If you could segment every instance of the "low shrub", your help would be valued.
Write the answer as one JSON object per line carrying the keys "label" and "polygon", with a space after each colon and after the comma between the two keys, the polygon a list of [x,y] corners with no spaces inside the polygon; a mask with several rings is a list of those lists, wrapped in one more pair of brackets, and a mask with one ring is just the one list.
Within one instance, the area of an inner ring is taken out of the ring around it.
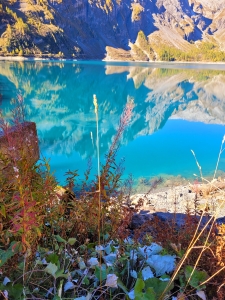
{"label": "low shrub", "polygon": [[[133,232],[129,228],[133,216],[141,202],[133,209],[130,205],[129,196],[131,192],[131,177],[126,182],[126,187],[121,181],[123,167],[115,161],[120,139],[132,116],[133,102],[128,102],[121,117],[117,132],[105,160],[104,165],[100,166],[99,157],[98,108],[97,98],[94,96],[94,108],[96,119],[96,141],[98,157],[98,175],[90,182],[90,164],[85,174],[85,178],[78,192],[76,185],[77,170],[67,172],[67,185],[63,188],[58,186],[56,180],[51,174],[48,162],[44,160],[40,163],[35,163],[37,138],[35,134],[29,135],[24,129],[26,125],[23,99],[20,95],[14,100],[13,121],[10,126],[1,114],[0,122],[1,134],[4,135],[5,143],[0,154],[0,299],[75,299],[79,300],[98,299],[146,299],[150,300],[171,299],[175,300],[190,299],[224,299],[224,288],[223,277],[225,269],[224,242],[224,225],[217,225],[214,218],[209,216],[205,225],[200,224],[204,214],[208,214],[208,210],[198,211],[198,199],[195,199],[195,217],[187,210],[183,226],[178,227],[176,223],[176,214],[170,223],[155,218],[149,221]],[[196,216],[200,212],[200,221]]]}

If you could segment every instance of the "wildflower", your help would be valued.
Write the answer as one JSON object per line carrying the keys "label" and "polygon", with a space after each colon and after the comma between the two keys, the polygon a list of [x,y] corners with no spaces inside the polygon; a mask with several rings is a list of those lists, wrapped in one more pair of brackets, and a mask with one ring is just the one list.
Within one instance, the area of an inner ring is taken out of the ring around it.
{"label": "wildflower", "polygon": [[88,260],[88,264],[91,266],[94,266],[99,265],[98,259],[93,257]]}
{"label": "wildflower", "polygon": [[107,277],[106,283],[105,285],[112,288],[118,288],[117,283],[117,281],[118,277],[114,274],[108,274]]}
{"label": "wildflower", "polygon": [[97,252],[102,251],[105,249],[102,245],[99,245],[95,247],[95,249]]}
{"label": "wildflower", "polygon": [[3,294],[6,300],[7,298],[8,300],[8,292],[9,291],[5,290],[4,289]]}
{"label": "wildflower", "polygon": [[19,169],[17,167],[13,167],[15,173],[19,173]]}
{"label": "wildflower", "polygon": [[132,114],[132,113],[134,106],[134,102],[132,98],[130,99],[129,99],[127,103],[124,111],[120,121],[120,126],[125,127],[129,124]]}

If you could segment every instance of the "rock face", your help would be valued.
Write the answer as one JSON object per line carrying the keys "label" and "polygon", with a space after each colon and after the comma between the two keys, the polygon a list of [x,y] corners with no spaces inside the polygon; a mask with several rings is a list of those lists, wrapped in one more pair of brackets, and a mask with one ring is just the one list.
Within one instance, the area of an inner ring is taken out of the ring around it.
{"label": "rock face", "polygon": [[[151,43],[155,43],[159,40],[181,50],[186,50],[192,47],[191,43],[201,40],[212,41],[218,44],[221,50],[225,49],[225,2],[221,0],[202,0],[198,1],[192,0],[120,0],[49,0],[42,1],[36,0],[24,0],[6,1],[0,0],[0,49],[3,53],[43,55],[51,53],[58,54],[59,56],[100,59],[105,58],[106,48],[129,50],[136,40],[139,31],[143,31]],[[113,58],[111,50],[109,57]]]}

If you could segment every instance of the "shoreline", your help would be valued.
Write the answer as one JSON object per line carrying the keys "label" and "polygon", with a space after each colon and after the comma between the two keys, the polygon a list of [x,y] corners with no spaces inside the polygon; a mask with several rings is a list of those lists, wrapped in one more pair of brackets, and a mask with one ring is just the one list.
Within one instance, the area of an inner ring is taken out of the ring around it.
{"label": "shoreline", "polygon": [[0,61],[52,61],[56,60],[57,61],[67,61],[65,60],[74,61],[78,61],[75,59],[68,59],[53,57],[45,58],[41,57],[37,57],[33,56],[34,57],[17,56],[0,56]]}
{"label": "shoreline", "polygon": [[146,65],[158,65],[162,64],[165,65],[167,64],[171,66],[176,65],[186,65],[184,64],[191,65],[211,65],[216,66],[220,65],[225,67],[225,62],[219,62],[199,61],[135,61],[115,60],[105,58],[101,60],[87,59],[77,59],[67,58],[47,57],[49,58],[30,56],[32,57],[18,56],[0,56],[0,61],[68,61],[75,62],[75,61],[79,63],[92,61],[93,62],[114,63],[135,64],[141,64],[139,63]]}
{"label": "shoreline", "polygon": [[212,215],[216,215],[217,218],[221,218],[225,216],[225,204],[223,200],[225,193],[225,178],[218,177],[218,178],[210,181],[206,183],[186,183],[175,186],[169,186],[166,188],[157,190],[152,192],[148,194],[141,193],[139,192],[131,195],[130,199],[132,207],[138,203],[139,199],[143,199],[143,204],[138,210],[147,212],[151,213],[149,214],[162,212],[163,213],[178,213],[185,214],[188,207],[192,213],[196,208],[196,204],[198,207],[198,209],[204,211],[205,207],[209,209],[209,213]]}

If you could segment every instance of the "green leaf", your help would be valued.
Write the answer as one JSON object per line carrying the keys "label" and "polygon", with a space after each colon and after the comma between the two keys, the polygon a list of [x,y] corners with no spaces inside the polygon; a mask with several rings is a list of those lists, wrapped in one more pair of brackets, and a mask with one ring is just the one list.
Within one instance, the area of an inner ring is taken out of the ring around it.
{"label": "green leaf", "polygon": [[60,269],[62,270],[57,270],[55,274],[55,278],[57,279],[58,278],[63,278],[68,279],[68,274],[64,274],[64,269]]}
{"label": "green leaf", "polygon": [[120,279],[118,277],[117,282],[118,286],[124,291],[124,293],[128,294],[128,291],[126,287]]}
{"label": "green leaf", "polygon": [[53,299],[54,300],[62,300],[60,296],[56,295],[55,295]]}
{"label": "green leaf", "polygon": [[18,269],[21,270],[25,269],[24,268],[24,261],[21,261],[18,265]]}
{"label": "green leaf", "polygon": [[77,240],[75,239],[77,238],[70,238],[69,237],[68,242],[70,245],[74,245]]}
{"label": "green leaf", "polygon": [[[194,288],[198,288],[199,284],[203,282],[207,279],[208,276],[206,272],[204,271],[199,271],[195,269],[191,266],[186,266],[185,269],[185,276],[186,280],[189,280],[189,284]],[[193,275],[192,273],[193,271]]]}
{"label": "green leaf", "polygon": [[108,270],[106,269],[106,265],[102,264],[102,266],[101,267],[97,266],[95,268],[95,276],[99,279],[97,280],[102,281],[106,279],[107,278]]}
{"label": "green leaf", "polygon": [[85,276],[82,282],[86,285],[89,285],[90,283],[89,279],[86,277]]}
{"label": "green leaf", "polygon": [[2,289],[1,287],[1,290],[7,290],[9,295],[9,299],[16,300],[22,300],[24,299],[23,292],[23,285],[19,284],[15,284],[13,285],[12,283],[8,283],[6,288],[6,286]]}
{"label": "green leaf", "polygon": [[59,246],[58,243],[54,243],[54,250],[57,251],[59,250]]}
{"label": "green leaf", "polygon": [[[145,284],[147,288],[149,287],[153,288],[154,291],[156,295],[156,299],[157,298],[163,293],[166,288],[168,284],[168,281],[163,281],[158,278],[157,278],[153,277],[155,278],[150,278],[145,281]],[[168,288],[167,292],[173,288],[173,284],[171,284]]]}
{"label": "green leaf", "polygon": [[49,264],[50,262],[56,265],[58,264],[59,260],[58,254],[57,256],[55,253],[51,253],[53,254],[48,255],[46,259],[46,260]]}
{"label": "green leaf", "polygon": [[154,288],[148,288],[147,287],[146,292],[143,299],[150,300],[155,300],[159,298],[156,298],[155,293],[153,289]]}
{"label": "green leaf", "polygon": [[137,280],[134,288],[135,300],[156,300],[154,289],[151,287],[147,287],[146,291],[145,289],[144,291],[145,286],[145,282],[142,279],[138,278]]}
{"label": "green leaf", "polygon": [[184,275],[180,274],[179,277],[179,285],[181,289],[185,287],[186,286],[185,277]]}
{"label": "green leaf", "polygon": [[84,261],[82,260],[80,260],[79,263],[79,268],[82,270],[86,268],[86,265]]}
{"label": "green leaf", "polygon": [[10,247],[6,250],[4,250],[0,249],[0,267],[4,265],[8,260],[9,259],[19,252],[20,244],[20,243],[13,241],[10,245]]}
{"label": "green leaf", "polygon": [[49,263],[48,266],[43,270],[46,272],[50,274],[54,277],[56,276],[56,271],[57,273],[58,268],[55,264]]}
{"label": "green leaf", "polygon": [[139,292],[136,294],[135,295],[135,300],[158,300],[155,297],[155,296],[154,292],[152,288],[148,288],[146,292],[147,293]]}
{"label": "green leaf", "polygon": [[144,290],[145,284],[143,280],[138,278],[135,285],[134,290],[136,296],[136,293],[141,292],[142,292],[143,288]]}
{"label": "green leaf", "polygon": [[54,236],[55,238],[58,242],[67,243],[66,240],[59,236],[60,235],[56,235]]}
{"label": "green leaf", "polygon": [[95,247],[95,243],[89,243],[88,245],[87,243],[87,248],[90,249],[94,249]]}

